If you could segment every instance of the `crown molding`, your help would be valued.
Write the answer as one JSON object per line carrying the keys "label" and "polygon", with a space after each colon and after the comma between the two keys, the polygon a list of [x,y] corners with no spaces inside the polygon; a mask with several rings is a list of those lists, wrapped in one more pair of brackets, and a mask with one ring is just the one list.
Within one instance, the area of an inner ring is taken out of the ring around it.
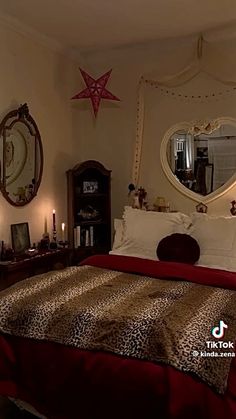
{"label": "crown molding", "polygon": [[24,36],[29,39],[31,39],[41,45],[54,52],[62,54],[66,56],[77,63],[80,62],[81,56],[79,52],[75,54],[70,51],[64,44],[59,42],[56,40],[41,33],[29,26],[21,22],[16,18],[4,13],[0,11],[0,24],[5,26],[6,28],[10,29],[19,34]]}

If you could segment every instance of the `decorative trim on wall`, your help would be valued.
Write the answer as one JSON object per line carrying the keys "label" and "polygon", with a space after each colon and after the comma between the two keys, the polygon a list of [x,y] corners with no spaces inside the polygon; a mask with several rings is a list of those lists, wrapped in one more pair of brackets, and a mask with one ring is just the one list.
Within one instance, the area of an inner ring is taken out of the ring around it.
{"label": "decorative trim on wall", "polygon": [[144,111],[144,90],[147,85],[156,88],[160,88],[163,94],[165,92],[169,95],[170,89],[179,87],[189,82],[200,74],[204,74],[216,81],[228,86],[228,88],[221,91],[216,94],[216,92],[212,92],[211,94],[197,96],[180,94],[180,97],[171,89],[171,97],[175,97],[177,99],[182,99],[194,101],[209,101],[210,98],[214,100],[220,100],[225,92],[231,94],[236,92],[236,80],[227,79],[226,77],[220,77],[215,74],[214,69],[210,71],[204,68],[202,58],[203,44],[204,40],[201,34],[198,40],[194,58],[193,61],[177,73],[169,76],[165,76],[156,80],[151,79],[142,75],[139,81],[137,92],[138,93],[137,102],[136,131],[135,149],[134,152],[132,176],[132,183],[137,187],[139,183],[141,159],[142,155],[143,139]]}
{"label": "decorative trim on wall", "polygon": [[51,51],[59,53],[66,56],[75,62],[81,64],[84,60],[81,55],[78,51],[66,50],[66,45],[63,44],[54,39],[39,32],[35,30],[31,27],[19,21],[18,19],[11,16],[0,11],[0,23],[6,27],[7,29],[11,29],[17,33],[26,37],[51,50]]}
{"label": "decorative trim on wall", "polygon": [[20,34],[37,41],[38,42],[43,45],[46,46],[55,51],[62,51],[63,47],[64,47],[62,44],[55,40],[35,30],[31,27],[21,22],[16,18],[6,14],[2,12],[0,12],[0,22],[6,26],[7,27],[15,31]]}
{"label": "decorative trim on wall", "polygon": [[188,103],[191,102],[203,103],[214,102],[221,100],[221,99],[234,96],[236,93],[236,86],[234,87],[229,87],[226,89],[222,89],[219,91],[210,92],[206,94],[194,95],[190,95],[182,93],[176,92],[172,89],[165,88],[161,88],[158,86],[154,86],[159,89],[161,96],[165,96],[172,99]]}
{"label": "decorative trim on wall", "polygon": [[138,88],[137,107],[136,128],[135,149],[133,165],[132,178],[133,182],[135,186],[138,186],[140,167],[141,159],[143,131],[143,119],[144,109],[143,92],[145,80],[144,80],[142,76],[139,81]]}

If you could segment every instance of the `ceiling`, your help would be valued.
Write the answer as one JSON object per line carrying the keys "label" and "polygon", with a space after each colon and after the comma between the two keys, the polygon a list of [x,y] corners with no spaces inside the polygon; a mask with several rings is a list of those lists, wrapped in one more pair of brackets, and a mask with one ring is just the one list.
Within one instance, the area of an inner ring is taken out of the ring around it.
{"label": "ceiling", "polygon": [[203,32],[223,26],[236,26],[236,0],[106,0],[0,0],[0,13],[5,16],[11,17],[12,21],[17,22],[55,41],[68,50],[76,49],[81,52],[143,43],[168,38],[186,36]]}

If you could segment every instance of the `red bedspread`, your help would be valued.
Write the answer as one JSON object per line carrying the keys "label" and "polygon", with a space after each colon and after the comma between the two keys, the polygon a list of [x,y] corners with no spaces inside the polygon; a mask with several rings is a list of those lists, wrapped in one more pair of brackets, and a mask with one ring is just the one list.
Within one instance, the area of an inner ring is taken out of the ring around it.
{"label": "red bedspread", "polygon": [[[133,359],[128,359],[106,353],[84,351],[54,343],[44,342],[37,342],[33,340],[0,335],[0,394],[15,397],[29,402],[40,411],[52,419],[138,419],[214,419],[236,419],[236,363],[234,358],[232,364],[226,394],[222,396],[217,395],[205,384],[194,378],[171,367]],[[86,264],[143,274],[161,278],[168,277],[236,289],[236,274],[220,271],[174,263],[158,262],[110,255],[88,258]]]}

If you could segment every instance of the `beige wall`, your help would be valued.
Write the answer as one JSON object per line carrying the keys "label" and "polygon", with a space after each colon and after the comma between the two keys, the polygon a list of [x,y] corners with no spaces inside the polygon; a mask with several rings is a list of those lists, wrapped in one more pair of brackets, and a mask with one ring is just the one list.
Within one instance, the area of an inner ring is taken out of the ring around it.
{"label": "beige wall", "polygon": [[[84,126],[78,126],[79,143],[83,159],[96,158],[104,163],[112,172],[113,216],[118,217],[122,214],[123,205],[127,202],[127,187],[131,179],[135,134],[137,86],[140,76],[144,74],[152,74],[154,78],[176,73],[191,62],[196,52],[196,38],[181,40],[177,42],[173,40],[163,43],[150,44],[146,46],[125,48],[90,54],[86,56],[87,68],[95,77],[113,67],[113,71],[107,87],[121,99],[120,103],[102,101],[96,122],[92,117],[90,110],[84,110]],[[151,202],[157,195],[166,197],[170,202],[172,208],[186,212],[195,210],[196,202],[180,194],[167,180],[161,168],[159,154],[160,144],[164,134],[170,126],[180,121],[185,121],[226,116],[236,117],[236,95],[230,87],[230,93],[226,93],[227,87],[213,80],[207,76],[202,75],[178,90],[182,92],[198,94],[223,90],[225,94],[223,98],[218,101],[213,100],[203,103],[188,101],[179,101],[168,96],[159,95],[158,90],[148,87],[145,91],[145,114],[143,158],[142,162],[140,184],[148,190]],[[206,44],[203,50],[203,61],[205,56],[208,67],[216,70],[232,69],[232,62],[236,66],[235,56],[236,40],[231,40],[220,43],[213,43],[215,50],[215,55],[213,49],[208,53]],[[229,193],[209,204],[209,213],[229,214],[230,201],[236,197],[236,186]],[[230,75],[236,80],[236,71]],[[225,54],[222,58],[218,55],[218,51]]]}
{"label": "beige wall", "polygon": [[[84,87],[76,64],[64,56],[9,28],[0,26],[0,44],[1,56],[0,79],[1,92],[0,99],[0,119],[10,110],[25,102],[29,105],[30,111],[37,123],[41,134],[44,152],[44,168],[42,181],[37,197],[25,207],[16,208],[7,203],[0,195],[0,239],[10,242],[10,223],[29,222],[32,241],[39,241],[44,229],[44,221],[46,216],[50,234],[52,227],[52,209],[55,208],[59,230],[61,222],[66,221],[66,180],[65,171],[80,161],[88,159],[97,159],[112,171],[112,212],[114,217],[121,216],[123,207],[127,202],[128,185],[131,180],[135,136],[137,87],[140,76],[144,74],[163,75],[172,74],[180,70],[191,61],[196,50],[196,37],[188,40],[161,42],[142,46],[118,49],[84,55],[80,66],[97,78],[112,67],[113,69],[107,88],[121,99],[121,103],[102,100],[97,119],[93,117],[89,100],[71,102],[69,98]],[[174,209],[189,212],[195,208],[195,202],[183,196],[175,190],[165,177],[160,166],[159,149],[162,138],[166,130],[173,124],[179,121],[220,116],[236,116],[236,95],[227,95],[222,100],[202,104],[179,102],[164,96],[157,97],[157,89],[147,88],[145,95],[146,108],[144,130],[144,144],[141,177],[141,184],[148,190],[151,201],[157,195],[166,196]],[[236,197],[236,187],[227,194],[209,205],[209,212],[228,214],[229,202]],[[214,89],[218,84],[204,76],[194,81],[192,85],[185,86],[188,92],[196,92]],[[228,68],[232,68],[232,63],[236,64],[235,56],[236,40],[230,40],[228,44],[229,54],[222,60]],[[231,62],[227,62],[227,56],[231,58]],[[225,44],[221,50],[227,49]],[[216,59],[214,65],[218,68]]]}
{"label": "beige wall", "polygon": [[10,243],[10,224],[28,221],[30,229],[32,243],[41,239],[44,228],[44,221],[47,216],[49,234],[52,229],[52,209],[55,208],[59,231],[61,222],[66,221],[66,170],[74,165],[78,159],[78,138],[74,133],[75,120],[79,125],[80,115],[76,108],[72,106],[70,98],[76,91],[78,84],[78,71],[74,63],[61,54],[55,52],[35,41],[34,41],[1,24],[0,31],[0,48],[1,54],[0,77],[0,119],[9,111],[16,108],[22,103],[27,102],[31,113],[37,124],[41,134],[44,153],[44,167],[42,181],[37,197],[29,204],[20,208],[12,207],[0,194],[0,239]]}

